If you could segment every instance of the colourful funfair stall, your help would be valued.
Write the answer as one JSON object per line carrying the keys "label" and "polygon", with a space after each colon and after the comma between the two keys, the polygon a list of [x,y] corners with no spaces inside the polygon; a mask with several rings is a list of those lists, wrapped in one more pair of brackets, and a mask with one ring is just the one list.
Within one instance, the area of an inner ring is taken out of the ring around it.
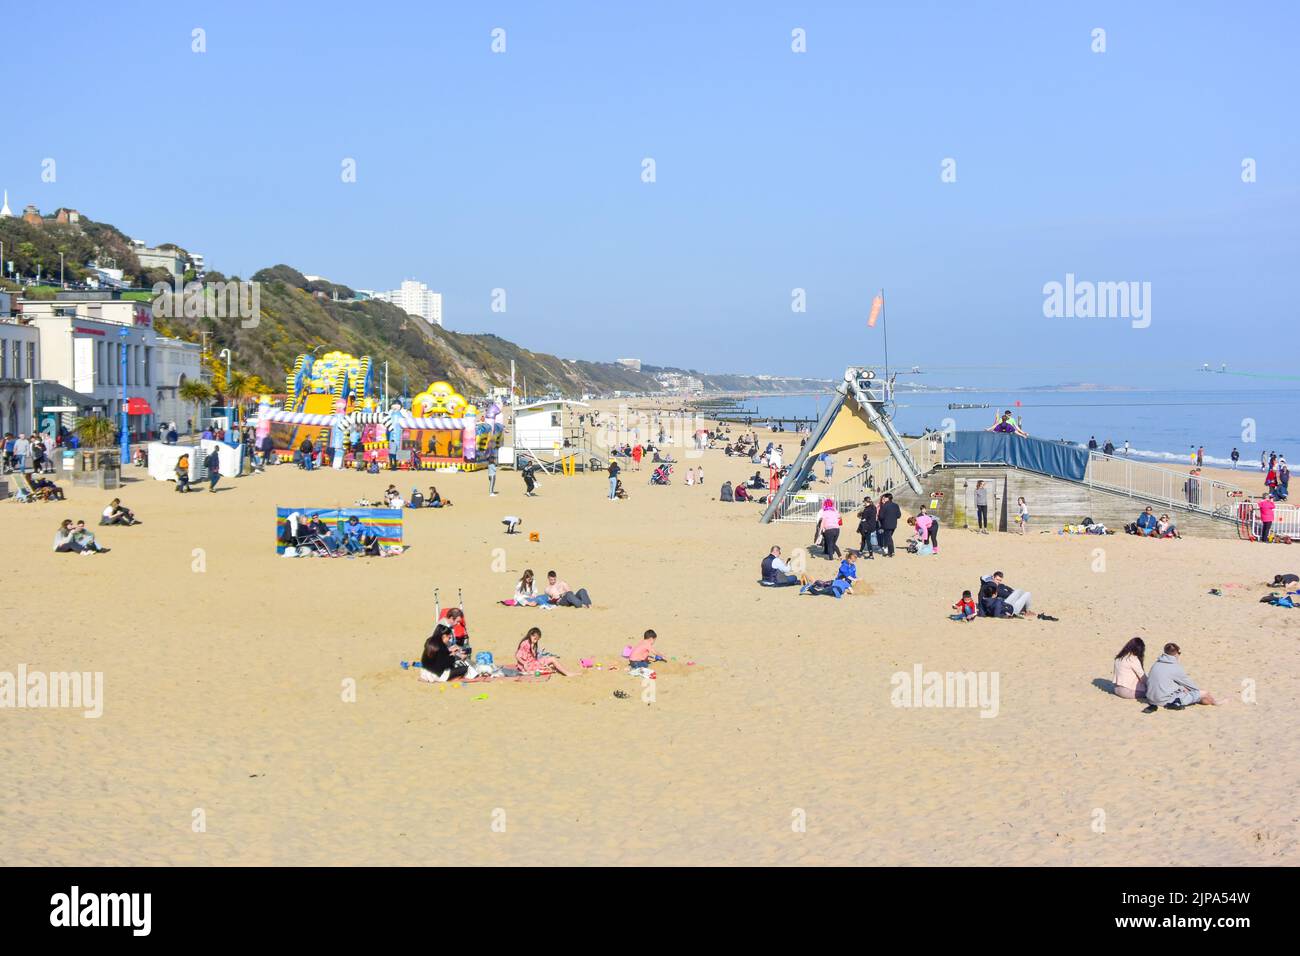
{"label": "colourful funfair stall", "polygon": [[349,402],[347,390],[332,392],[333,408],[327,411],[319,405],[309,410],[310,400],[295,400],[296,393],[291,390],[289,409],[274,409],[264,404],[258,411],[257,436],[271,434],[274,447],[287,459],[299,445],[283,443],[290,440],[301,444],[303,434],[312,439],[314,445],[324,442],[330,452],[334,468],[374,461],[385,467],[395,460],[402,468],[474,470],[484,467],[500,446],[504,429],[503,410],[494,403],[485,412],[472,405],[447,382],[436,382],[413,399],[410,411],[396,403],[387,411],[374,410],[372,399]]}

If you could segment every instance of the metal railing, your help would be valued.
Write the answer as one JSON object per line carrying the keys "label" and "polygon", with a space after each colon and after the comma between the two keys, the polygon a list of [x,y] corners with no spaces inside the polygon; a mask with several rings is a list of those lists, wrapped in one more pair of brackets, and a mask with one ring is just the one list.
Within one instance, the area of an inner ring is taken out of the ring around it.
{"label": "metal railing", "polygon": [[[1274,520],[1270,529],[1270,537],[1275,540],[1300,541],[1300,507],[1278,502],[1275,506]],[[1259,517],[1257,502],[1247,501],[1238,504],[1236,515],[1239,536],[1249,541],[1258,541],[1262,533],[1262,523]]]}
{"label": "metal railing", "polygon": [[1103,454],[1091,451],[1084,480],[1087,485],[1161,505],[1168,508],[1189,511],[1225,520],[1238,520],[1238,507],[1251,497],[1242,487],[1192,473]]}
{"label": "metal railing", "polygon": [[[825,488],[817,488],[815,484],[806,490],[786,492],[772,516],[773,521],[812,523],[818,520],[824,500],[829,497],[835,501],[837,509],[846,514],[856,512],[862,505],[863,498],[870,493],[876,494],[891,490],[908,489],[906,474],[891,455],[877,463],[871,463],[853,473],[847,478]],[[942,462],[943,454],[942,445],[937,435],[920,437],[903,447],[911,459],[918,475],[924,475]]]}

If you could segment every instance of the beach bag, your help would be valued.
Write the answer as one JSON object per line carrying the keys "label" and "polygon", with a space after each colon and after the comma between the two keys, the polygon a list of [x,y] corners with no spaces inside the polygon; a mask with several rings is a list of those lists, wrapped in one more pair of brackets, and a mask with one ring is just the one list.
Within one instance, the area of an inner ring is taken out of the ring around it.
{"label": "beach bag", "polygon": [[920,555],[933,555],[933,547],[928,543],[920,543],[914,552]]}
{"label": "beach bag", "polygon": [[493,666],[494,662],[493,656],[491,652],[481,651],[476,653],[474,661],[475,665],[490,668]]}

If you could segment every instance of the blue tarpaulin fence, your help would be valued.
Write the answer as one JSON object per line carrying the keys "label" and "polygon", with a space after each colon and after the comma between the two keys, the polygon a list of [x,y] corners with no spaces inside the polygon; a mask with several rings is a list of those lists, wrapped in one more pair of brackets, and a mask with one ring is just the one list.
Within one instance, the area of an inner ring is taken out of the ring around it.
{"label": "blue tarpaulin fence", "polygon": [[958,431],[953,438],[944,442],[944,464],[1003,464],[1047,475],[1083,482],[1087,472],[1089,453],[1086,449],[1037,438],[1020,436],[1010,433]]}

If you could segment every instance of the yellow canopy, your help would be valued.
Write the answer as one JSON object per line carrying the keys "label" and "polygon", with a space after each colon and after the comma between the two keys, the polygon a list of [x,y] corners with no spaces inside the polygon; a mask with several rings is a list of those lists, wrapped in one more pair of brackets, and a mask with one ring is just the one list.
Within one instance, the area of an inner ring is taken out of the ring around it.
{"label": "yellow canopy", "polygon": [[843,451],[865,445],[885,441],[880,433],[871,425],[866,413],[852,398],[846,397],[831,423],[814,448],[808,451],[809,456],[816,456],[825,453],[836,454]]}

